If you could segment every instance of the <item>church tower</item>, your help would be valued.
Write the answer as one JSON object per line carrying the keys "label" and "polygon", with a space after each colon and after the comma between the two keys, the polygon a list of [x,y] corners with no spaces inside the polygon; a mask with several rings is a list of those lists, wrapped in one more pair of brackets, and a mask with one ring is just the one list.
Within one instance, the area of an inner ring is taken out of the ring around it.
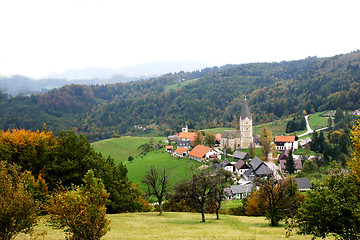
{"label": "church tower", "polygon": [[242,105],[242,110],[240,118],[240,130],[241,148],[248,148],[251,143],[253,143],[252,123],[252,117],[250,113],[249,107],[245,96],[245,100],[243,106]]}
{"label": "church tower", "polygon": [[188,132],[188,127],[186,123],[184,122],[183,126],[182,127],[182,132]]}

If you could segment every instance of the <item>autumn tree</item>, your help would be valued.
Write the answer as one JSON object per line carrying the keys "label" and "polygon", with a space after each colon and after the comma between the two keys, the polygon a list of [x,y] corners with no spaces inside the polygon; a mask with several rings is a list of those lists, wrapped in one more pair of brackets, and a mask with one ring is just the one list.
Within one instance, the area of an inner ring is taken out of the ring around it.
{"label": "autumn tree", "polygon": [[265,161],[269,160],[268,159],[268,156],[271,151],[272,151],[273,147],[273,139],[272,132],[265,126],[261,129],[260,134],[260,140],[259,140],[261,144],[261,150]]}
{"label": "autumn tree", "polygon": [[359,121],[358,119],[357,124],[355,124],[352,131],[351,132],[351,139],[354,153],[353,154],[353,158],[348,162],[349,166],[354,173],[360,183],[360,119]]}
{"label": "autumn tree", "polygon": [[211,132],[206,132],[205,135],[204,139],[205,145],[210,146],[210,147],[215,145],[216,139],[215,135]]}
{"label": "autumn tree", "polygon": [[109,195],[106,191],[104,186],[101,180],[96,178],[95,177],[93,172],[89,171],[84,178],[84,184],[70,190],[68,189],[58,190],[50,200],[47,209],[50,216],[49,221],[52,226],[60,229],[64,229],[67,235],[67,239],[78,240],[84,239],[97,240],[104,236],[109,230],[109,221],[106,217],[106,209],[105,204]]}
{"label": "autumn tree", "polygon": [[202,135],[201,131],[197,131],[196,134],[194,141],[193,140],[194,146],[199,145],[203,143],[203,133]]}
{"label": "autumn tree", "polygon": [[158,203],[160,216],[162,213],[162,203],[170,189],[169,186],[170,176],[168,172],[165,168],[160,170],[155,167],[156,166],[151,166],[148,172],[147,171],[144,178],[142,181],[147,187],[147,195],[150,196],[156,196]]}
{"label": "autumn tree", "polygon": [[258,192],[253,193],[254,197],[252,195],[248,200],[246,208],[246,214],[258,214],[265,213],[266,218],[270,220],[270,226],[278,226],[279,222],[286,217],[295,215],[296,212],[303,198],[297,189],[297,185],[294,179],[288,178],[278,181],[273,178],[266,179],[256,179],[256,183],[260,186]]}
{"label": "autumn tree", "polygon": [[0,234],[0,238],[5,240],[14,238],[21,232],[29,233],[37,222],[37,215],[39,212],[39,202],[36,201],[34,197],[34,192],[29,187],[30,180],[28,177],[29,172],[22,172],[19,166],[4,161],[0,161]]}

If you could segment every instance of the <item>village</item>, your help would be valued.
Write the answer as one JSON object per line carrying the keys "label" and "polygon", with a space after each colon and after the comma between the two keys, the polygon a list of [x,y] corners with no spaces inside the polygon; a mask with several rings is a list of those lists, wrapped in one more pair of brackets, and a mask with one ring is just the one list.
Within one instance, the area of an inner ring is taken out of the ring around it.
{"label": "village", "polygon": [[[302,155],[292,155],[292,151],[303,148],[312,141],[308,138],[301,140],[296,136],[275,136],[272,143],[275,149],[269,153],[268,161],[263,161],[257,156],[252,157],[246,152],[240,150],[247,149],[251,146],[256,148],[260,148],[261,144],[258,137],[253,137],[253,131],[252,118],[246,98],[241,111],[239,130],[226,130],[221,134],[215,134],[215,143],[213,147],[205,146],[201,144],[193,145],[196,138],[197,132],[189,132],[188,126],[184,123],[182,127],[182,131],[167,137],[168,143],[176,142],[176,149],[170,144],[165,147],[167,152],[174,157],[181,158],[189,158],[204,163],[200,168],[205,168],[212,167],[218,171],[222,169],[231,175],[234,184],[224,190],[227,199],[242,199],[250,195],[254,187],[253,180],[256,178],[266,178],[273,177],[277,180],[281,180],[286,173],[287,175],[286,162],[291,152],[295,165],[295,171],[301,171],[304,159]],[[295,178],[299,191],[306,191],[312,188],[309,178]],[[226,152],[230,147],[232,154]],[[273,152],[279,153],[277,155],[273,156]]]}

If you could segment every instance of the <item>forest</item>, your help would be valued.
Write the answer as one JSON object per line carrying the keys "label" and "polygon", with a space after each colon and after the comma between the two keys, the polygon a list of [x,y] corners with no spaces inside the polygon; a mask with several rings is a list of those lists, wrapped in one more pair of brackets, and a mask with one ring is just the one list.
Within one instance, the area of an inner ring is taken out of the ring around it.
{"label": "forest", "polygon": [[115,135],[138,135],[145,132],[134,127],[135,125],[145,127],[153,133],[164,134],[165,130],[178,130],[185,121],[191,129],[197,129],[217,127],[234,127],[240,113],[243,100],[247,97],[250,109],[254,119],[254,124],[264,123],[285,117],[294,117],[315,112],[340,108],[344,110],[354,110],[360,108],[360,50],[350,53],[327,58],[308,57],[302,60],[274,63],[255,63],[208,68],[192,72],[170,73],[157,78],[126,83],[117,83],[102,85],[69,85],[51,90],[47,93],[12,97],[2,93],[0,104],[0,130],[25,128],[31,130],[41,129],[44,121],[49,129],[57,134],[62,130],[72,130],[76,133],[82,134],[91,142],[109,138]]}

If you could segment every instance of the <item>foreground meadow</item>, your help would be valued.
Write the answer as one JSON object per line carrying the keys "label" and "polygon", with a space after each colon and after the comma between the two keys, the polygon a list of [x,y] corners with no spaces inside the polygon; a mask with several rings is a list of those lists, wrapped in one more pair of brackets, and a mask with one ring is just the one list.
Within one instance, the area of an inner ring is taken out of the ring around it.
{"label": "foreground meadow", "polygon": [[[311,239],[311,236],[303,236],[293,235],[286,239],[284,225],[277,227],[270,227],[264,217],[249,217],[225,215],[220,215],[221,220],[216,220],[214,214],[207,214],[206,217],[207,222],[202,223],[200,214],[196,213],[181,213],[165,212],[161,217],[155,212],[147,213],[129,213],[109,215],[111,231],[107,233],[103,239],[107,240],[124,239],[237,239],[260,240],[264,239],[268,240],[287,239]],[[66,238],[62,231],[53,229],[45,225],[43,220],[35,231],[37,239],[58,240]],[[28,235],[21,234],[15,240],[23,240],[31,239]]]}

